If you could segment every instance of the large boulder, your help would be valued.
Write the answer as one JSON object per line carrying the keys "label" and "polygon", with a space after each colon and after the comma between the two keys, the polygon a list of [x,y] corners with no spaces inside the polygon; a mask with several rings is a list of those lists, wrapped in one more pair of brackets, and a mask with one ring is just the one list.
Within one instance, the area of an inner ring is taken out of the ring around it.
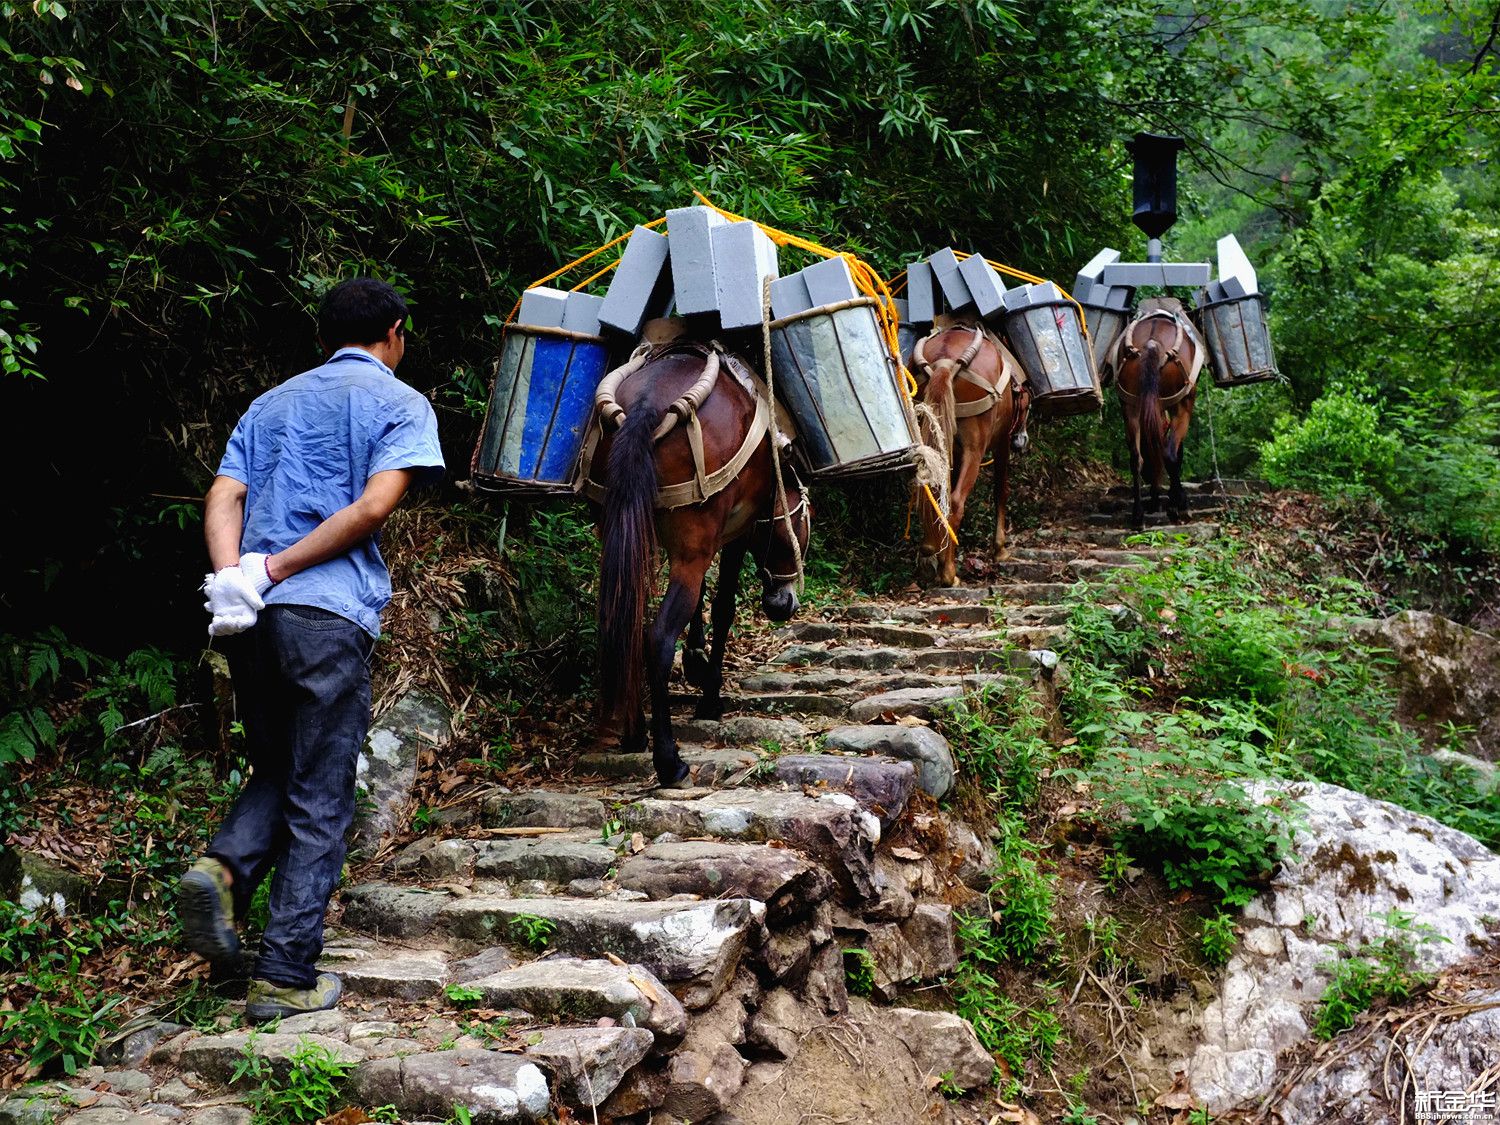
{"label": "large boulder", "polygon": [[416,777],[421,749],[441,744],[450,736],[451,715],[443,701],[420,691],[412,691],[403,697],[372,726],[357,763],[356,785],[361,797],[354,824],[351,852],[356,855],[374,854],[385,835],[402,825]]}
{"label": "large boulder", "polygon": [[1500,989],[1457,997],[1449,1009],[1395,1024],[1315,1065],[1306,1065],[1269,1105],[1285,1121],[1316,1121],[1330,1125],[1362,1125],[1366,1122],[1401,1120],[1406,1085],[1410,1084],[1417,1121],[1423,1120],[1424,1110],[1432,1114],[1425,1120],[1483,1121],[1493,1103],[1494,1093],[1483,1094],[1484,1077],[1500,1064]]}
{"label": "large boulder", "polygon": [[1418,966],[1431,971],[1464,958],[1488,938],[1484,918],[1500,916],[1500,857],[1467,835],[1409,810],[1331,785],[1278,783],[1259,786],[1256,799],[1267,802],[1290,794],[1305,810],[1295,832],[1296,857],[1285,862],[1268,889],[1251,902],[1244,912],[1241,941],[1225,972],[1221,992],[1204,1011],[1199,1046],[1177,1066],[1187,1072],[1195,1094],[1214,1114],[1267,1095],[1276,1079],[1277,1052],[1307,1038],[1314,1008],[1331,978],[1326,967],[1344,949],[1376,942],[1390,935],[1389,914],[1397,910],[1429,928],[1434,940],[1418,942]]}
{"label": "large boulder", "polygon": [[1355,636],[1393,651],[1398,662],[1396,676],[1400,691],[1399,716],[1402,722],[1423,734],[1431,747],[1443,743],[1446,723],[1473,729],[1464,738],[1464,750],[1485,761],[1500,761],[1500,638],[1464,627],[1440,615],[1408,610],[1381,621],[1356,623]]}
{"label": "large boulder", "polygon": [[520,1056],[479,1049],[459,1049],[368,1061],[359,1066],[350,1080],[354,1099],[367,1105],[392,1105],[405,1116],[448,1119],[455,1106],[465,1106],[474,1125],[509,1125],[546,1119],[551,1102],[547,1079],[535,1063]]}

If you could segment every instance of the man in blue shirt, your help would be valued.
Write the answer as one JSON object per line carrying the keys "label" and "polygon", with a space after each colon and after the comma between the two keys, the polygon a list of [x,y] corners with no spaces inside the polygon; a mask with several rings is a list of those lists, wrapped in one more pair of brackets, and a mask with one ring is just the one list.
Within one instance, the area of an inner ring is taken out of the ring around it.
{"label": "man in blue shirt", "polygon": [[440,477],[443,465],[434,412],[425,398],[393,376],[405,350],[406,303],[392,287],[375,279],[357,277],[330,290],[319,309],[318,340],[332,353],[324,365],[296,376],[256,399],[236,427],[206,500],[205,535],[213,571],[205,580],[211,636],[235,636],[227,648],[252,774],[204,856],[181,878],[179,914],[189,946],[214,961],[230,961],[240,953],[236,926],[259,883],[273,870],[269,921],[247,995],[246,1017],[256,1022],[335,1006],[343,986],[335,974],[317,974],[326,908],[341,874],[355,803],[356,764],[371,720],[370,657],[391,588],[377,533],[411,485]]}

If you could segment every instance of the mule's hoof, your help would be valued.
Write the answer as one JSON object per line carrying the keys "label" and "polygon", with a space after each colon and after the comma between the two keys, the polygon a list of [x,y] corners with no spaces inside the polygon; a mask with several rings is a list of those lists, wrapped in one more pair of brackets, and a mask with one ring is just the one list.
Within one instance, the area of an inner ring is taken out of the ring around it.
{"label": "mule's hoof", "polygon": [[683,789],[691,787],[690,770],[688,764],[678,759],[675,774],[665,773],[658,767],[657,774],[660,788]]}
{"label": "mule's hoof", "polygon": [[695,719],[717,721],[722,718],[724,711],[723,703],[710,703],[702,700],[696,707],[694,713]]}
{"label": "mule's hoof", "polygon": [[684,680],[691,686],[701,690],[707,682],[710,665],[707,654],[701,650],[685,650],[683,654],[682,665]]}

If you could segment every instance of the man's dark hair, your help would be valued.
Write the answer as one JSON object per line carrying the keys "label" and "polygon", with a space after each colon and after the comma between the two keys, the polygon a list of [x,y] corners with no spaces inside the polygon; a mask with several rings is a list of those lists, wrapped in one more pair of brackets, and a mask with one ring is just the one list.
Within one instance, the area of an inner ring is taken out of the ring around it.
{"label": "man's dark hair", "polygon": [[340,282],[324,296],[318,311],[318,336],[323,345],[330,349],[356,344],[373,344],[383,340],[391,327],[399,321],[404,325],[408,312],[406,301],[390,284],[373,278],[361,277]]}

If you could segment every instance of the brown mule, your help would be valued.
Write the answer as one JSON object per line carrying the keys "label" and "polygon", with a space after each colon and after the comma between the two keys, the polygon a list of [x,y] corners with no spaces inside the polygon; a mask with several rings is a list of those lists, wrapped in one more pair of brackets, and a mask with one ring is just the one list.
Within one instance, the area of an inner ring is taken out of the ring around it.
{"label": "brown mule", "polygon": [[1175,300],[1164,298],[1142,304],[1145,312],[1123,329],[1111,352],[1132,461],[1132,526],[1137,530],[1144,528],[1144,510],[1141,495],[1142,474],[1149,480],[1153,511],[1160,505],[1160,480],[1164,471],[1169,475],[1168,516],[1178,522],[1186,518],[1187,502],[1181,479],[1183,448],[1195,403],[1197,379],[1206,352],[1202,342]]}
{"label": "brown mule", "polygon": [[[677,639],[695,618],[699,661],[684,663],[690,677],[704,690],[699,717],[719,717],[722,662],[745,555],[755,557],[763,582],[762,607],[772,620],[785,621],[797,610],[797,558],[807,552],[811,515],[805,490],[784,464],[787,512],[784,517],[772,464],[770,410],[748,366],[737,357],[692,341],[678,340],[655,346],[605,378],[596,394],[600,424],[586,447],[582,490],[596,501],[602,541],[598,623],[601,666],[601,717],[608,721],[622,711],[622,750],[637,752],[646,749],[647,733],[642,700],[643,680],[651,693],[653,765],[662,785],[676,784],[688,775],[672,732],[668,685]],[[719,581],[713,602],[712,651],[703,656],[701,613],[706,573],[715,556],[720,555]],[[646,637],[642,628],[660,546],[669,562],[668,587]]]}
{"label": "brown mule", "polygon": [[[994,336],[976,324],[965,322],[941,323],[912,349],[912,367],[926,380],[918,399],[936,414],[938,435],[948,458],[951,477],[948,524],[957,534],[986,453],[992,454],[995,462],[997,515],[993,549],[998,559],[1005,551],[1010,452],[1023,450],[1027,444],[1026,426],[1030,397],[1015,360]],[[957,580],[957,554],[955,544],[930,504],[920,497],[923,536],[917,570],[918,581],[926,585],[953,586]]]}

